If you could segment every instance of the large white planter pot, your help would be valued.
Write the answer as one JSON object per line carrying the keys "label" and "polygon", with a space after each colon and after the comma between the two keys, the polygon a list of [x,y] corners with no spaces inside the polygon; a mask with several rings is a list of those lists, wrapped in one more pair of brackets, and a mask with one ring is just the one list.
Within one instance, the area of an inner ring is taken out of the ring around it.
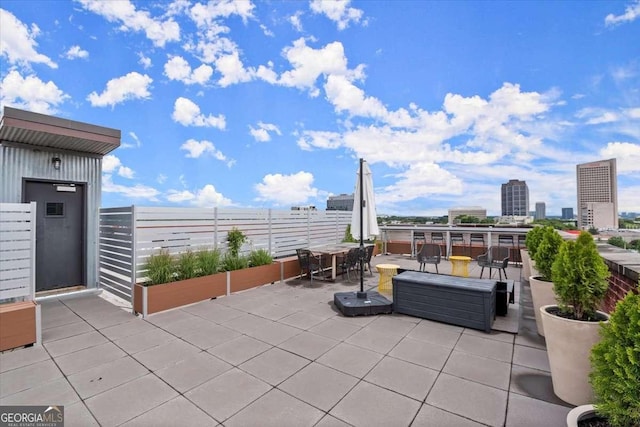
{"label": "large white planter pot", "polygon": [[[540,307],[545,333],[547,351],[551,372],[554,393],[561,399],[568,403],[575,405],[583,405],[594,401],[593,391],[588,379],[591,370],[590,357],[591,349],[600,339],[600,322],[587,322],[562,318],[548,313],[546,309],[557,305],[546,305]],[[598,312],[608,321],[609,316],[605,313]]]}
{"label": "large white planter pot", "polygon": [[529,257],[528,250],[524,249],[520,249],[520,253],[522,262],[522,277],[528,279],[531,275],[531,258]]}
{"label": "large white planter pot", "polygon": [[540,306],[556,304],[556,297],[553,288],[553,282],[545,281],[539,279],[539,276],[532,276],[529,278],[530,290],[531,288],[533,306],[538,334],[545,337],[545,334],[540,312]]}
{"label": "large white planter pot", "polygon": [[566,419],[567,427],[578,427],[578,423],[582,420],[587,419],[595,414],[595,409],[593,404],[584,404],[586,405],[581,405],[574,408],[568,413]]}

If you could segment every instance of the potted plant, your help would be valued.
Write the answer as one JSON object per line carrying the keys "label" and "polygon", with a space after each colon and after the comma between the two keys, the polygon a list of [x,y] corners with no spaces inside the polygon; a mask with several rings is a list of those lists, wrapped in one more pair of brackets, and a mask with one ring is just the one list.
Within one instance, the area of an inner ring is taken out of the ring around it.
{"label": "potted plant", "polygon": [[[529,281],[538,335],[545,336],[544,328],[539,310],[542,306],[557,303],[553,289],[552,274],[552,266],[556,258],[563,240],[553,227],[549,226],[540,227],[538,233],[534,234],[533,238],[536,243],[531,245],[531,251],[533,251],[533,258],[538,275],[530,276]],[[529,242],[529,236],[527,236],[527,242]]]}
{"label": "potted plant", "polygon": [[605,296],[608,285],[607,279],[610,273],[607,266],[599,253],[591,235],[583,231],[576,240],[563,242],[552,268],[553,288],[558,302],[557,305],[546,305],[540,308],[545,335],[554,392],[561,399],[574,405],[580,405],[593,402],[593,391],[588,380],[590,369],[589,356],[592,348],[599,340],[599,322],[608,321],[608,314],[596,310]]}
{"label": "potted plant", "polygon": [[600,331],[601,340],[592,348],[591,355],[592,370],[589,377],[595,393],[595,404],[581,405],[571,410],[567,416],[567,427],[596,425],[602,427],[628,427],[637,426],[640,422],[640,389],[640,295],[629,292],[624,299],[619,301],[608,322],[602,325]]}
{"label": "potted plant", "polygon": [[525,242],[525,249],[521,249],[521,256],[523,263],[523,275],[527,280],[530,276],[534,275],[531,270],[533,262],[533,256],[534,256],[541,239],[543,231],[543,227],[537,226],[528,231],[526,235]]}

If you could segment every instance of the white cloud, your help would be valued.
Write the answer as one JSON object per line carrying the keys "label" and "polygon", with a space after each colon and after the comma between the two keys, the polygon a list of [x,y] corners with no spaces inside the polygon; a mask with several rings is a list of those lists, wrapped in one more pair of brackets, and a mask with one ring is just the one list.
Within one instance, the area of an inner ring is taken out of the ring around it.
{"label": "white cloud", "polygon": [[118,167],[121,166],[121,162],[119,158],[117,156],[110,154],[108,154],[103,157],[102,162],[102,169],[103,173],[111,173],[117,170]]}
{"label": "white cloud", "polygon": [[111,174],[115,172],[120,176],[125,178],[132,179],[136,173],[130,168],[122,165],[121,161],[118,157],[114,155],[109,154],[104,156],[102,160],[102,172],[105,174]]}
{"label": "white cloud", "polygon": [[130,137],[135,141],[135,144],[138,148],[142,146],[142,144],[140,140],[137,135],[133,132],[129,132]]}
{"label": "white cloud", "polygon": [[144,32],[147,38],[152,41],[155,46],[164,47],[167,42],[176,41],[180,41],[180,27],[171,17],[164,20],[152,17],[148,11],[136,10],[136,7],[128,0],[111,1],[91,0],[76,0],[87,10],[102,16],[110,22],[120,22],[120,31],[127,31]]}
{"label": "white cloud", "polygon": [[625,8],[625,12],[620,15],[608,14],[605,18],[605,26],[613,26],[625,23],[630,23],[637,19],[640,15],[640,0],[635,0]]}
{"label": "white cloud", "polygon": [[127,142],[122,142],[120,146],[120,148],[126,149],[131,148],[139,148],[143,145],[142,144],[140,140],[134,132],[129,132],[129,134],[130,138],[134,141],[133,143]]}
{"label": "white cloud", "polygon": [[225,129],[226,125],[225,116],[221,114],[216,117],[212,115],[206,116],[202,114],[199,106],[187,98],[179,97],[175,102],[174,107],[174,111],[172,115],[173,120],[185,126],[210,127],[214,127],[220,129]]}
{"label": "white cloud", "polygon": [[167,196],[167,200],[174,203],[179,203],[188,202],[192,205],[200,207],[220,207],[229,206],[233,204],[231,200],[227,198],[216,190],[214,186],[210,184],[206,184],[203,188],[198,190],[194,193],[187,190],[169,190]]}
{"label": "white cloud", "polygon": [[204,141],[199,141],[192,139],[190,139],[181,145],[180,149],[187,151],[186,158],[199,158],[204,154],[208,154],[212,155],[216,159],[226,163],[230,168],[235,162],[235,160],[231,160],[229,159],[209,141],[203,140]]}
{"label": "white cloud", "polygon": [[117,193],[121,194],[127,198],[134,199],[143,199],[156,202],[159,201],[157,196],[161,193],[158,190],[152,187],[141,184],[137,184],[133,186],[126,186],[113,183],[111,174],[103,174],[102,179],[102,191],[109,193]]}
{"label": "white cloud", "polygon": [[274,37],[275,35],[266,25],[262,24],[260,24],[260,28],[263,32],[264,35],[270,37]]}
{"label": "white cloud", "polygon": [[167,180],[167,176],[161,173],[157,176],[156,180],[159,184],[163,184]]}
{"label": "white cloud", "polygon": [[293,26],[295,30],[299,32],[303,32],[304,31],[303,26],[301,21],[301,17],[303,13],[302,11],[298,11],[293,15],[291,15],[288,19],[289,23]]}
{"label": "white cloud", "polygon": [[256,141],[261,142],[267,142],[271,140],[270,131],[278,135],[281,135],[281,132],[277,126],[273,124],[264,123],[259,121],[256,128],[249,125],[250,133]]}
{"label": "white cloud", "polygon": [[236,51],[230,54],[221,56],[215,61],[217,71],[221,73],[222,77],[218,80],[218,84],[223,87],[238,83],[251,81],[256,72],[252,69],[246,69],[239,57],[239,53]]}
{"label": "white cloud", "polygon": [[177,191],[179,190],[169,190],[166,197],[168,201],[175,203],[180,203],[192,200],[196,197],[193,193],[187,190]]}
{"label": "white cloud", "polygon": [[142,52],[138,52],[138,56],[139,58],[138,63],[143,66],[144,69],[147,69],[151,67],[152,65],[152,61],[149,57],[145,56]]}
{"label": "white cloud", "polygon": [[637,63],[632,63],[624,65],[616,66],[612,67],[610,71],[612,79],[618,84],[622,84],[626,81],[640,74],[640,68]]}
{"label": "white cloud", "polygon": [[419,198],[425,198],[436,194],[457,195],[462,194],[463,186],[462,180],[443,168],[436,164],[431,162],[426,161],[413,163],[408,169],[396,175],[398,179],[394,184],[387,186],[380,192],[376,192],[376,202],[382,205],[395,203],[413,200]]}
{"label": "white cloud", "polygon": [[269,174],[264,177],[261,183],[255,184],[255,189],[258,194],[257,201],[271,202],[280,205],[301,204],[318,195],[319,190],[312,186],[314,179],[313,175],[308,172],[301,171],[291,175],[273,174]]}
{"label": "white cloud", "polygon": [[180,81],[188,85],[197,83],[198,84],[205,84],[211,77],[213,73],[213,69],[210,65],[203,64],[197,68],[192,70],[191,67],[185,59],[179,56],[171,56],[164,66],[164,74],[172,80]]}
{"label": "white cloud", "polygon": [[207,4],[197,3],[190,9],[190,18],[196,23],[198,27],[209,27],[217,24],[216,21],[220,18],[227,18],[233,15],[238,15],[246,23],[248,19],[253,18],[253,11],[255,7],[251,1],[220,0],[215,2],[208,2]]}
{"label": "white cloud", "polygon": [[10,106],[44,114],[52,114],[57,112],[56,106],[61,104],[70,97],[57,87],[54,82],[50,81],[45,83],[34,75],[29,75],[24,77],[16,70],[11,70],[0,83],[0,104],[3,106]]}
{"label": "white cloud", "polygon": [[131,168],[124,166],[120,166],[118,169],[118,175],[125,178],[132,179],[133,179],[135,174],[133,170]]}
{"label": "white cloud", "polygon": [[149,86],[153,81],[147,74],[143,75],[136,72],[131,72],[124,76],[110,80],[102,94],[97,94],[94,90],[87,98],[90,102],[92,106],[97,106],[101,107],[108,106],[112,106],[129,100],[138,99],[148,99],[151,95],[149,91]]}
{"label": "white cloud", "polygon": [[40,30],[36,24],[32,24],[30,29],[14,15],[10,12],[0,8],[0,56],[5,56],[11,64],[27,65],[31,63],[43,63],[54,69],[58,67],[49,57],[36,51],[38,44],[35,39],[39,34]]}
{"label": "white cloud", "polygon": [[297,141],[297,145],[304,151],[310,151],[314,148],[329,149],[336,149],[343,145],[343,138],[342,134],[336,132],[320,131],[304,131]]}
{"label": "white cloud", "polygon": [[363,66],[359,66],[353,70],[349,70],[347,66],[347,61],[342,43],[338,42],[330,43],[319,49],[314,49],[306,45],[304,37],[294,41],[293,46],[289,46],[283,49],[283,54],[293,67],[293,70],[285,71],[279,78],[278,83],[284,86],[295,87],[301,89],[309,89],[312,96],[316,96],[320,93],[314,84],[320,75],[340,75],[345,76],[350,80],[358,79],[364,77]]}
{"label": "white cloud", "polygon": [[[557,158],[568,154],[543,143],[544,138],[552,137],[557,130],[546,125],[541,118],[556,102],[558,91],[543,93],[521,91],[519,85],[506,83],[485,99],[478,96],[465,97],[455,94],[446,94],[442,110],[430,112],[422,110],[415,104],[409,104],[408,108],[390,111],[376,98],[370,97],[346,79],[332,75],[326,80],[327,99],[335,105],[337,110],[350,114],[349,124],[344,132],[330,132],[318,130],[305,130],[300,133],[297,143],[302,150],[347,148],[357,157],[365,157],[371,164],[382,162],[393,168],[409,168],[426,163],[433,163],[449,170],[452,165],[489,165],[497,162],[508,163],[512,161],[530,162],[532,158]],[[358,118],[375,119],[374,123],[357,123]]]}
{"label": "white cloud", "polygon": [[[635,174],[640,172],[640,144],[628,142],[609,142],[606,146],[601,149],[599,153],[602,158],[616,158],[616,166],[618,174]],[[640,200],[640,195],[637,196]]]}
{"label": "white cloud", "polygon": [[349,0],[311,0],[310,7],[313,12],[319,14],[323,14],[336,23],[339,30],[343,30],[347,28],[351,22],[356,23],[360,22],[363,14],[363,10],[348,7],[351,1]]}
{"label": "white cloud", "polygon": [[89,54],[89,52],[85,50],[83,50],[80,46],[76,45],[68,49],[66,53],[65,52],[65,57],[72,60],[77,58],[84,59],[88,58]]}

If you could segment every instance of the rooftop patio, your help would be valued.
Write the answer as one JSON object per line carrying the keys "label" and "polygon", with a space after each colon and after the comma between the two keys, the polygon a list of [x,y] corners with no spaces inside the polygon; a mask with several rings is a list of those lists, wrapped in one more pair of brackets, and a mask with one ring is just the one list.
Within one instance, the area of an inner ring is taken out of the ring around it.
{"label": "rooftop patio", "polygon": [[[335,426],[475,426],[561,426],[571,407],[553,396],[544,340],[536,334],[528,283],[520,280],[521,269],[510,265],[506,274],[516,281],[516,301],[505,319],[498,318],[491,334],[404,315],[384,315],[350,318],[341,316],[333,305],[333,293],[359,289],[359,280],[328,282],[293,279],[143,318],[134,317],[127,306],[107,294],[71,299],[52,299],[42,302],[43,346],[16,350],[0,354],[0,404],[64,404],[66,426],[114,425]],[[375,256],[371,264],[390,263],[417,270],[416,260],[400,255]],[[365,273],[365,290],[377,286],[378,274]],[[440,273],[450,273],[450,263],[444,259],[439,266]],[[479,277],[480,270],[472,260],[469,276]],[[499,331],[515,326],[517,334]]]}

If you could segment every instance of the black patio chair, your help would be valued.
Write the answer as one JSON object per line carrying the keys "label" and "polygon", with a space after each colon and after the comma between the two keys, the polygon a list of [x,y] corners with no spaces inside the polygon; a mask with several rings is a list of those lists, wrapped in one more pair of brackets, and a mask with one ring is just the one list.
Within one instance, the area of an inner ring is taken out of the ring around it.
{"label": "black patio chair", "polygon": [[506,269],[509,261],[509,247],[493,246],[488,248],[488,251],[478,256],[477,261],[478,264],[481,268],[480,278],[482,278],[483,272],[485,267],[489,268],[489,279],[492,275],[492,269],[498,269],[500,281],[502,278],[502,273],[504,272],[505,279],[507,279]]}
{"label": "black patio chair", "polygon": [[337,267],[339,267],[342,274],[347,274],[347,280],[351,282],[350,272],[354,272],[357,276],[359,270],[359,266],[360,254],[358,247],[350,249],[344,256],[339,256],[336,260]]}
{"label": "black patio chair", "polygon": [[418,252],[417,245],[418,242],[422,242],[424,244],[426,241],[425,232],[419,231],[414,231],[413,234],[412,244],[411,248],[412,252],[412,258]]}
{"label": "black patio chair", "polygon": [[296,249],[297,254],[301,272],[300,277],[301,279],[303,275],[307,275],[312,283],[314,275],[323,275],[324,270],[321,257],[313,254],[310,250],[306,249]]}
{"label": "black patio chair", "polygon": [[441,250],[440,245],[431,243],[422,245],[421,249],[417,255],[417,260],[420,265],[419,271],[426,271],[426,264],[434,264],[436,269],[436,273],[439,275],[438,266],[441,260]]}
{"label": "black patio chair", "polygon": [[371,263],[372,256],[375,249],[375,245],[371,245],[366,247],[366,254],[364,262],[367,267],[369,272],[372,277],[373,275]]}

